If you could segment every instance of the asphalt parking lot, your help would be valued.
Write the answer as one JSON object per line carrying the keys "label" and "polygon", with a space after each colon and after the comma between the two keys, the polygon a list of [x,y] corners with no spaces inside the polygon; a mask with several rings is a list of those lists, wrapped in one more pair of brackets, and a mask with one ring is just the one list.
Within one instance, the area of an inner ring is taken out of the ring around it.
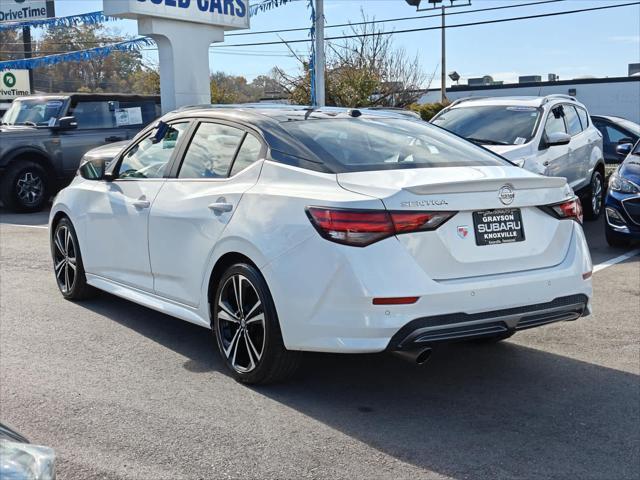
{"label": "asphalt parking lot", "polygon": [[73,304],[59,295],[51,269],[45,214],[19,215],[0,213],[0,419],[37,443],[53,447],[57,451],[59,479],[378,478],[437,479],[524,478],[637,479],[640,473],[640,258],[637,244],[630,252],[607,247],[600,222],[585,226],[594,262],[594,315],[577,321],[522,332],[502,344],[486,346],[460,344],[440,349],[420,368],[386,355],[350,356],[309,354],[299,378],[287,384],[252,389],[238,384],[226,375],[207,331],[105,294],[94,300]]}

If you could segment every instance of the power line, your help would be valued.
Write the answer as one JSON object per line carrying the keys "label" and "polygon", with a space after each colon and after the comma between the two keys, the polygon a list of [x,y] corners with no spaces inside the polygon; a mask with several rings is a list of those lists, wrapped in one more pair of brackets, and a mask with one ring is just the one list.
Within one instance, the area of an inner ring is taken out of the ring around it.
{"label": "power line", "polygon": [[[340,24],[326,25],[324,29],[349,27],[385,23],[389,23],[439,17],[441,14],[432,14],[409,17],[401,17],[378,20],[374,20],[359,22],[353,22]],[[563,2],[568,0],[544,0],[519,4],[459,11],[447,13],[448,16],[475,13],[515,8]],[[302,31],[306,32],[310,29],[307,26],[300,28],[295,28],[249,32],[244,32],[225,34],[225,37],[268,34],[279,33],[298,32]],[[107,39],[98,41],[87,41],[82,43],[88,44],[106,44],[125,40],[123,39]],[[23,42],[5,42],[4,45],[23,45]],[[59,44],[63,45],[69,42],[51,42],[47,42],[52,45]]]}
{"label": "power line", "polygon": [[[409,17],[401,17],[379,20],[375,20],[351,23],[329,25],[325,25],[325,29],[358,26],[382,23],[389,23],[438,17],[442,14],[431,14]],[[567,0],[546,0],[519,4],[502,6],[477,9],[447,13],[448,16],[491,11],[530,6],[562,2]],[[226,34],[225,37],[267,34],[306,31],[310,28],[291,28],[289,29],[269,30],[253,32],[243,32]]]}
{"label": "power line", "polygon": [[[447,29],[499,23],[557,16],[578,13],[596,11],[629,6],[640,5],[640,1],[627,3],[588,8],[541,14],[490,20],[450,25],[445,26]],[[441,30],[441,26],[435,27],[428,27],[397,30],[359,34],[345,35],[325,38],[326,41],[367,37],[379,35],[387,35],[435,30]],[[307,43],[311,41],[310,39],[293,39],[295,40],[261,42],[237,44],[225,45],[220,45],[215,48],[243,47],[269,45],[300,43]],[[144,49],[147,50],[156,50],[154,49]]]}

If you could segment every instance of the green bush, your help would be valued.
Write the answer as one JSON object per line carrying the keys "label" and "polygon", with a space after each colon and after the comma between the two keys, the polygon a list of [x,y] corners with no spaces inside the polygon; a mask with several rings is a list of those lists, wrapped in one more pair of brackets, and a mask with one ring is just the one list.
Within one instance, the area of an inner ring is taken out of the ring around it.
{"label": "green bush", "polygon": [[413,111],[419,114],[424,121],[428,121],[432,119],[436,114],[446,107],[446,105],[441,103],[432,103],[428,104],[412,104],[409,108]]}

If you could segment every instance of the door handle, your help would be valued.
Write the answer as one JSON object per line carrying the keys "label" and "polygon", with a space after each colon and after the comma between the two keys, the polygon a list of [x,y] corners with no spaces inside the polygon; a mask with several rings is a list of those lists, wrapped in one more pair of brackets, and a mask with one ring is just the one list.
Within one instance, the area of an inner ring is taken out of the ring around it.
{"label": "door handle", "polygon": [[145,209],[150,207],[151,203],[147,200],[143,198],[138,199],[130,203],[137,209]]}
{"label": "door handle", "polygon": [[124,140],[124,138],[116,136],[108,136],[110,137],[106,137],[105,140],[108,143],[110,143],[122,141]]}
{"label": "door handle", "polygon": [[229,203],[220,202],[216,202],[209,205],[208,208],[213,211],[216,215],[220,215],[224,213],[228,213],[232,211],[233,209],[233,205]]}
{"label": "door handle", "polygon": [[548,167],[550,163],[548,160],[543,162],[543,166],[547,167],[547,165]]}

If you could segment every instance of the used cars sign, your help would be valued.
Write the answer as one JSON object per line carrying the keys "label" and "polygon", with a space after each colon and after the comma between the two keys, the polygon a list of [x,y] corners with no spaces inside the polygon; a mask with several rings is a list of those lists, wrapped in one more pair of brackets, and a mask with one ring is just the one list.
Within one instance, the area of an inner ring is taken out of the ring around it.
{"label": "used cars sign", "polygon": [[0,22],[13,21],[23,21],[47,18],[47,0],[0,0]]}
{"label": "used cars sign", "polygon": [[249,28],[249,0],[120,0],[104,2],[104,14],[128,18],[158,17],[219,26],[229,29]]}

